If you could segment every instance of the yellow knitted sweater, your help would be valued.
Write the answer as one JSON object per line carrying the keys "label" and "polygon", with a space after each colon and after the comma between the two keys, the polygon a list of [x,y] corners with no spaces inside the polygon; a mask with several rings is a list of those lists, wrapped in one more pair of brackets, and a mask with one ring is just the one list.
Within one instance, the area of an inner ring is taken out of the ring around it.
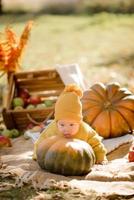
{"label": "yellow knitted sweater", "polygon": [[[88,143],[93,148],[96,158],[96,162],[100,162],[104,160],[106,156],[106,150],[104,146],[101,141],[101,138],[89,125],[82,121],[80,124],[80,126],[79,130],[74,137],[74,138],[82,140]],[[33,159],[36,159],[36,151],[38,146],[44,139],[54,135],[62,135],[62,133],[60,133],[57,127],[56,121],[54,119],[48,126],[41,134],[37,141],[35,142],[34,146],[34,150]]]}

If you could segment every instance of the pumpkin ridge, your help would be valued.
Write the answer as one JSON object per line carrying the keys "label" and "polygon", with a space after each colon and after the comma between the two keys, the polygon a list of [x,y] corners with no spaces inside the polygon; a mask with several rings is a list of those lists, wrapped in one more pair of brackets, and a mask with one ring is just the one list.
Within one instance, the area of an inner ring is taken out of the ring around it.
{"label": "pumpkin ridge", "polygon": [[[132,94],[131,93],[127,93],[126,95],[125,90],[120,90],[117,92],[117,96],[114,96],[115,100],[114,99],[113,100],[111,99],[112,103],[117,103],[119,101],[129,96],[132,96]],[[121,95],[119,99],[118,95]],[[119,93],[122,92],[122,95]],[[124,95],[122,96],[122,95]],[[127,91],[126,91],[127,92]],[[117,97],[118,97],[118,98]]]}
{"label": "pumpkin ridge", "polygon": [[[46,148],[45,147],[45,152],[44,152],[41,154],[39,154],[39,153],[42,148],[42,144],[43,146],[45,142],[46,145],[46,141],[45,140],[44,141],[43,140],[40,146],[40,148],[39,146],[37,151],[38,157],[43,157],[41,158],[39,158],[39,163],[42,167],[43,169],[45,165],[44,158],[43,160],[44,155],[48,155],[47,154],[49,150],[49,147],[48,149]],[[48,144],[51,144],[52,140],[51,142]],[[45,139],[47,140],[49,138]],[[43,163],[44,163],[44,164],[43,165]]]}
{"label": "pumpkin ridge", "polygon": [[129,108],[126,107],[122,105],[117,105],[118,107],[115,106],[116,109],[121,108],[127,109],[128,110],[132,112],[133,114],[134,112],[134,111]]}
{"label": "pumpkin ridge", "polygon": [[[45,156],[44,161],[44,170],[45,168],[48,172],[48,166],[47,168],[48,162],[48,158],[47,157],[51,156],[49,155],[49,150],[46,152],[48,152]],[[49,168],[51,173],[52,168],[52,164],[51,166],[49,162]],[[50,151],[50,154],[53,153],[53,158],[55,156],[56,158],[56,153],[54,156],[54,153]],[[55,169],[55,164],[54,166],[54,171]],[[51,168],[50,169],[50,167],[51,167]]]}
{"label": "pumpkin ridge", "polygon": [[[65,160],[63,165],[62,174],[65,173],[63,174],[67,173],[65,171],[65,165],[66,167],[68,160],[69,162],[69,158],[71,154],[72,148],[70,145],[66,152],[67,153],[66,157],[67,156]],[[73,168],[71,173],[74,174],[74,173],[76,169]],[[74,140],[74,142],[75,142],[75,141]],[[74,153],[75,155],[75,152]],[[73,155],[72,156],[73,158]],[[75,166],[76,166],[76,165],[75,164]]]}
{"label": "pumpkin ridge", "polygon": [[[100,113],[99,114],[94,121],[92,125],[94,129],[95,129],[97,133],[101,135],[103,137],[108,138],[111,132],[111,128],[110,130],[111,126],[111,117],[108,116],[112,116],[110,114],[110,110],[106,109],[108,110],[104,110]],[[103,121],[108,120],[107,126],[108,124],[107,128],[104,128],[102,121],[101,122],[101,126],[98,128],[96,125],[97,122],[100,123],[100,119],[101,119],[105,120]]]}
{"label": "pumpkin ridge", "polygon": [[[88,90],[83,93],[84,99],[86,100],[90,100],[91,98],[91,100],[99,102],[103,102],[105,100],[101,97],[103,96],[98,95],[98,93],[96,93],[96,92],[93,88],[91,89],[88,91]],[[81,101],[83,99],[82,97]],[[96,99],[97,96],[97,101]]]}
{"label": "pumpkin ridge", "polygon": [[112,98],[118,93],[118,90],[115,90],[113,94],[110,98],[109,100],[109,95],[110,91],[108,87],[109,86],[111,85],[107,85],[107,87],[106,94],[109,101],[111,100],[112,102]]}
{"label": "pumpkin ridge", "polygon": [[114,104],[115,104],[122,100],[123,99],[125,98],[123,97],[118,98],[120,99],[112,100],[113,105]]}
{"label": "pumpkin ridge", "polygon": [[[134,111],[134,96],[131,95],[131,96],[123,98],[123,99],[116,103],[115,104],[116,107],[122,106],[124,109],[124,107],[132,111]],[[129,99],[129,97],[130,97],[130,98]]]}
{"label": "pumpkin ridge", "polygon": [[91,124],[95,123],[93,122],[98,118],[96,117],[100,117],[98,116],[105,110],[101,110],[95,118],[93,119]]}
{"label": "pumpkin ridge", "polygon": [[[67,160],[69,159],[64,159],[64,161],[62,165],[62,169],[61,170],[62,174],[63,174],[67,173],[65,171],[65,167],[67,163]],[[68,148],[67,155],[65,156],[70,157],[68,155],[69,150]],[[61,157],[60,154],[59,156]],[[56,168],[57,170],[57,165]],[[65,155],[65,151],[64,154]],[[67,157],[65,157],[65,158],[66,158]],[[57,163],[58,165],[58,162]]]}
{"label": "pumpkin ridge", "polygon": [[[89,165],[89,161],[88,164],[86,159],[84,161],[83,160],[82,170],[84,173],[84,170],[87,164]],[[87,156],[87,155],[86,151],[83,151],[83,153],[85,157],[86,158]],[[90,156],[92,156],[91,153],[90,151]],[[92,166],[92,165],[91,164],[91,166]]]}
{"label": "pumpkin ridge", "polygon": [[[85,101],[90,101],[94,102],[98,105],[101,103],[96,100],[88,98],[86,98]],[[82,99],[82,101],[83,101],[83,100]]]}
{"label": "pumpkin ridge", "polygon": [[[83,112],[83,117],[90,112],[90,109],[96,107],[96,105],[91,107],[88,109],[88,110]],[[103,110],[99,111],[102,112],[102,111]],[[99,105],[99,107],[100,107],[100,106]]]}
{"label": "pumpkin ridge", "polygon": [[126,119],[118,109],[117,107],[115,110],[116,111],[117,111],[124,120],[128,126],[131,132],[134,131],[130,128],[132,127],[130,126],[128,121]]}
{"label": "pumpkin ridge", "polygon": [[[57,160],[58,159],[58,155],[60,155],[56,153],[57,154],[53,154],[55,153],[54,150],[52,149],[56,148],[54,147],[58,145],[56,144],[60,142],[58,141],[57,141],[51,145],[47,150],[47,152],[45,156],[46,160],[45,158],[45,164],[44,162],[45,166],[45,170],[46,168],[48,170],[46,166],[48,165],[47,162],[48,162],[48,158],[46,157],[49,157],[49,151],[51,155],[52,154],[54,155],[52,156],[56,155]],[[54,168],[53,166],[55,172],[56,172],[55,169],[57,168],[56,163],[57,165],[56,161],[54,164]],[[49,167],[50,169],[50,164]],[[52,167],[52,166],[51,165],[51,167]],[[51,172],[51,169],[50,170]]]}
{"label": "pumpkin ridge", "polygon": [[[85,162],[87,161],[84,159],[82,163],[83,156],[85,158],[87,158],[83,155],[86,155],[85,152],[86,154],[85,147],[82,152],[79,148],[79,157],[80,161],[79,159],[81,165],[82,162],[81,169],[81,174],[83,174],[87,164],[89,165],[90,164]],[[74,174],[74,172],[78,170],[77,165],[78,163],[77,162],[73,164],[73,171],[72,169],[73,173],[72,174]],[[80,147],[81,147],[81,143],[78,142],[79,146]],[[74,138],[75,143],[77,140],[78,139],[75,140]],[[91,155],[89,151],[90,157]]]}
{"label": "pumpkin ridge", "polygon": [[[90,100],[87,101],[81,101],[82,103],[83,116],[86,112],[88,115],[88,110],[89,110],[95,107],[100,107],[101,109],[103,105],[104,104],[100,105],[100,102],[89,99]],[[86,108],[84,104],[86,104],[87,102]],[[89,101],[90,102],[92,103],[88,103],[88,101]]]}
{"label": "pumpkin ridge", "polygon": [[[60,145],[58,144],[52,144],[56,146],[59,145],[57,146],[62,147],[63,142],[59,141],[56,143],[62,143]],[[65,162],[66,161],[65,158],[63,163],[64,163],[62,166],[63,168],[62,169],[62,173],[64,173],[63,169],[64,170],[64,167],[63,166],[65,166]],[[61,156],[60,153],[58,153],[56,159],[56,160],[60,159]],[[54,168],[57,169],[58,168],[57,165],[54,165]],[[65,152],[65,151],[63,151],[62,153],[64,156]],[[65,139],[64,142],[65,144],[66,140],[65,137],[64,139]],[[58,162],[54,162],[57,164],[58,164]]]}
{"label": "pumpkin ridge", "polygon": [[[72,174],[76,173],[74,172],[77,171],[77,162],[75,162],[73,166],[74,167],[72,171],[73,171]],[[83,154],[82,153],[84,152],[80,151],[79,153],[81,161],[82,160]],[[83,168],[81,167],[82,172],[83,170]]]}
{"label": "pumpkin ridge", "polygon": [[106,100],[98,91],[93,88],[92,89],[97,95],[98,96],[103,100]]}
{"label": "pumpkin ridge", "polygon": [[111,114],[110,109],[108,113],[109,113],[109,123],[110,121],[109,126],[110,128],[108,129],[110,130],[109,134],[111,138],[111,131],[112,127]]}
{"label": "pumpkin ridge", "polygon": [[101,110],[96,117],[92,120],[91,125],[92,125],[97,118],[102,112]]}
{"label": "pumpkin ridge", "polygon": [[[88,164],[89,165],[89,161],[88,159],[88,163],[87,162],[87,160],[85,159],[83,163],[83,169],[84,167],[83,171],[83,173],[86,166]],[[85,156],[85,158],[87,158],[87,155],[86,151],[83,152]],[[90,155],[92,158],[93,160],[93,156],[91,152],[90,151]],[[91,167],[93,164],[92,162]],[[90,160],[90,162],[91,162],[91,161]]]}
{"label": "pumpkin ridge", "polygon": [[[102,110],[94,117],[94,119],[89,123],[92,125],[98,116],[101,114]],[[88,112],[90,111],[86,111],[86,115]],[[96,107],[95,105],[94,107]],[[83,114],[83,116],[84,116],[84,115]]]}
{"label": "pumpkin ridge", "polygon": [[[41,156],[44,157],[42,156],[46,157],[49,151],[49,147],[46,151],[45,153],[44,151],[44,155]],[[46,164],[45,159],[43,159],[44,167],[41,167],[45,169]]]}

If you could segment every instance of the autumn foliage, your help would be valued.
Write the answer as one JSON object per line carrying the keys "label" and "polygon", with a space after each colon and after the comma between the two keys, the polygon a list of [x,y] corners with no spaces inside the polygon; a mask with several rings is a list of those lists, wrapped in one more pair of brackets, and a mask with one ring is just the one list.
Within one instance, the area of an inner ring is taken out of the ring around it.
{"label": "autumn foliage", "polygon": [[4,33],[0,33],[0,71],[2,71],[4,75],[4,73],[10,73],[18,71],[18,70],[20,67],[20,59],[22,55],[22,53],[28,41],[30,33],[33,23],[32,21],[29,21],[26,25],[22,34],[19,38],[11,28],[7,27],[6,26],[5,31]]}

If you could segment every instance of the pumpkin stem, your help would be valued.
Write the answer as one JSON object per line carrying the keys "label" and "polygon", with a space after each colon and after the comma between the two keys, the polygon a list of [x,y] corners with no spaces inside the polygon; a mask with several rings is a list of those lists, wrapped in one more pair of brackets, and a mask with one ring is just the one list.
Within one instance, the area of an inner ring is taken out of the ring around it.
{"label": "pumpkin stem", "polygon": [[111,107],[112,105],[110,101],[106,101],[105,103],[104,101],[104,108],[107,109]]}

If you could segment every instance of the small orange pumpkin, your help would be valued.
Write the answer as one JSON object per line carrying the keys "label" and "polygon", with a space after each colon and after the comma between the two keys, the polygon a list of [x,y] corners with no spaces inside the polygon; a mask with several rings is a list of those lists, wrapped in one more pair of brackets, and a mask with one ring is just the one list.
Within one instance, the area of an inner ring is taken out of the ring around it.
{"label": "small orange pumpkin", "polygon": [[83,110],[84,121],[85,121],[93,127],[99,134],[100,135],[105,138],[115,137],[123,135],[134,130],[134,96],[130,91],[125,88],[121,88],[119,84],[117,83],[112,83],[105,85],[102,83],[95,83],[89,90],[84,92],[82,100]]}

